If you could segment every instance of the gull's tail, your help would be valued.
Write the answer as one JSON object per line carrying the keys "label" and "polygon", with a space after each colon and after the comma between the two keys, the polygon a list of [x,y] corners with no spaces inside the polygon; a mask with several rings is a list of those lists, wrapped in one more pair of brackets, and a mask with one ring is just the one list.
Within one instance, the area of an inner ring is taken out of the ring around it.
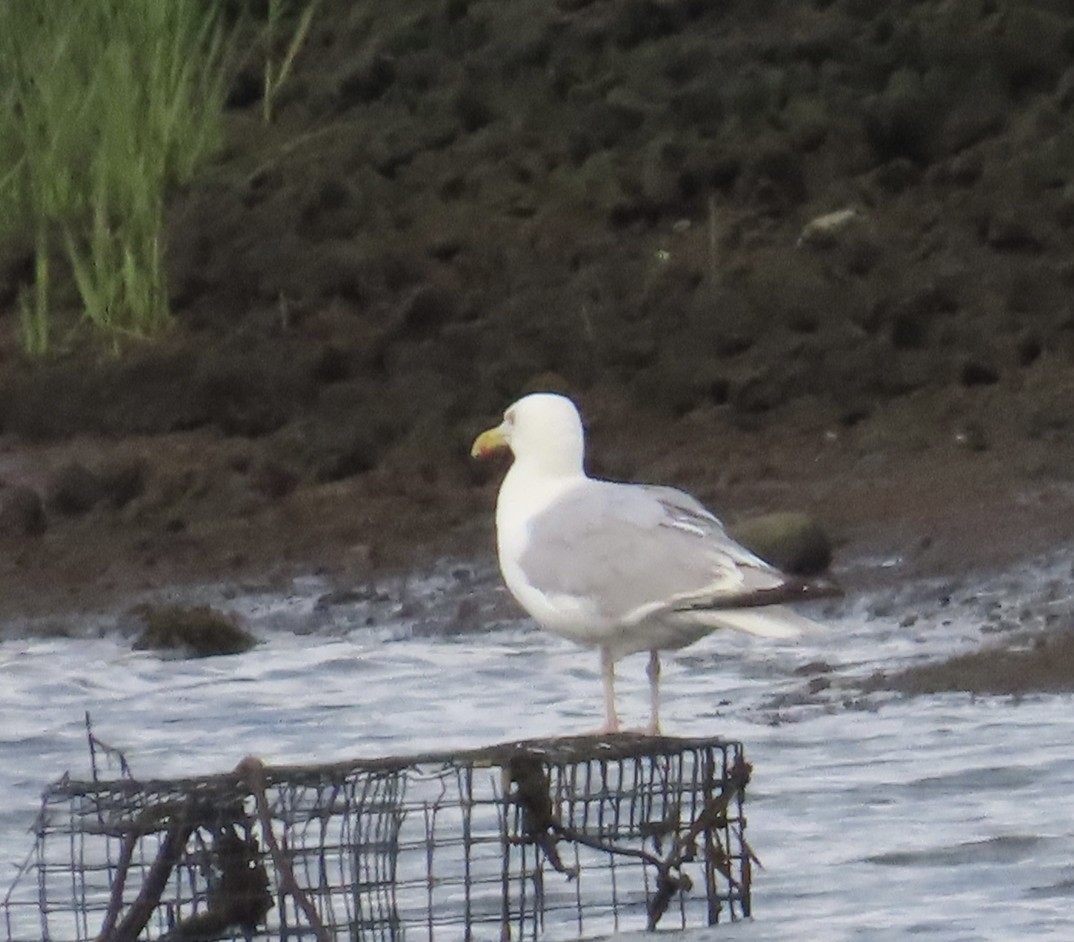
{"label": "gull's tail", "polygon": [[676,610],[712,630],[719,628],[729,628],[762,637],[782,639],[796,638],[811,631],[823,630],[825,626],[778,603],[787,601],[806,600],[842,595],[842,591],[838,584],[827,578],[805,580],[789,577],[786,581],[773,587],[745,592],[740,595],[720,596],[682,606]]}
{"label": "gull's tail", "polygon": [[728,611],[715,611],[706,613],[706,622],[720,628],[729,628],[762,637],[778,639],[792,639],[813,631],[824,630],[824,625],[783,606],[768,606],[763,608]]}

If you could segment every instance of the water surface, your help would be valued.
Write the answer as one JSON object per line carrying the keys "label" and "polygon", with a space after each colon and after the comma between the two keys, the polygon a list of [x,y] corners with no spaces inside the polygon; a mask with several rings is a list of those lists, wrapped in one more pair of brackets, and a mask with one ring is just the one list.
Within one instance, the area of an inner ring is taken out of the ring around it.
{"label": "water surface", "polygon": [[[670,734],[739,738],[755,768],[747,805],[749,840],[765,865],[754,877],[754,920],[686,933],[688,940],[894,940],[1069,939],[1074,891],[1074,711],[1068,695],[1010,698],[862,696],[852,682],[873,672],[972,647],[1013,613],[1029,628],[1070,611],[1069,559],[1052,558],[1003,576],[954,587],[919,585],[881,598],[846,600],[822,610],[831,628],[794,646],[719,634],[664,660],[664,721]],[[392,592],[327,607],[316,602],[324,587],[310,579],[285,595],[240,595],[227,603],[242,610],[265,643],[245,655],[183,662],[132,651],[123,637],[6,640],[0,646],[0,877],[5,889],[32,844],[31,827],[43,785],[68,770],[80,777],[89,770],[83,712],[91,711],[97,736],[122,748],[139,776],[177,776],[229,770],[247,753],[278,764],[486,745],[497,741],[589,731],[600,724],[602,707],[596,656],[516,620],[492,631],[438,636],[435,629],[444,598],[466,591],[440,573],[407,589],[430,605],[402,604]],[[647,714],[644,656],[620,664],[619,700],[626,723],[643,724]]]}

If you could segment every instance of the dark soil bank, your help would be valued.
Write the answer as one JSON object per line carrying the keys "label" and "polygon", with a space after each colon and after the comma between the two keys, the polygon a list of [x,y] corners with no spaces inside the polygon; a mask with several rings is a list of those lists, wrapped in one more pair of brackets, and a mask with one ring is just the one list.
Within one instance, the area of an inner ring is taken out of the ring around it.
{"label": "dark soil bank", "polygon": [[594,472],[687,485],[723,511],[810,509],[852,550],[914,547],[922,568],[982,564],[1070,537],[1074,415],[1074,15],[1067,1],[659,0],[324,0],[270,127],[261,124],[255,62],[232,88],[227,144],[216,165],[172,201],[169,249],[174,328],[162,341],[130,346],[120,359],[85,348],[29,364],[15,352],[15,296],[28,275],[23,246],[0,253],[0,594],[7,612],[92,604],[98,596],[176,580],[278,575],[316,565],[358,579],[371,565],[412,561],[421,550],[487,553],[491,487],[465,461],[470,438],[524,390],[562,388],[579,397],[594,433]]}
{"label": "dark soil bank", "polygon": [[913,694],[927,694],[949,691],[1018,696],[1042,691],[1055,692],[1074,692],[1074,633],[1066,629],[1033,639],[1030,643],[987,647],[981,650],[953,657],[939,663],[916,667],[888,676],[882,675],[873,678],[865,685],[868,690],[891,689]]}

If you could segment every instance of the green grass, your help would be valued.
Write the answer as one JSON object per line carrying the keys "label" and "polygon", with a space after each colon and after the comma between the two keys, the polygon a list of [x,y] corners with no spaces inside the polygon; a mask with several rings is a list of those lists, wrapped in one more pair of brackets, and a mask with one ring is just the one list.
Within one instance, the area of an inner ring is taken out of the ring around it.
{"label": "green grass", "polygon": [[116,346],[126,336],[152,336],[169,324],[165,270],[164,206],[168,188],[189,181],[220,144],[224,101],[231,72],[230,38],[211,0],[8,0],[0,0],[0,194],[0,238],[18,239],[33,247],[34,281],[19,301],[20,333],[26,351],[42,355],[56,342],[51,280],[57,267],[69,268],[81,297],[85,318]]}
{"label": "green grass", "polygon": [[308,33],[320,0],[311,0],[299,16],[292,33],[278,60],[275,56],[276,48],[280,40],[281,26],[287,0],[268,0],[265,24],[262,35],[262,42],[265,48],[265,58],[263,70],[262,116],[265,123],[271,123],[274,117],[275,101],[280,88],[291,72],[295,58]]}

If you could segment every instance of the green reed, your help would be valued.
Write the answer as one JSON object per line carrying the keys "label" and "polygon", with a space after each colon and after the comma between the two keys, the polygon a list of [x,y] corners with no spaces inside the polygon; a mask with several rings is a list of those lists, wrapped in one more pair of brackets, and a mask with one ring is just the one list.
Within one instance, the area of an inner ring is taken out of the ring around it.
{"label": "green reed", "polygon": [[169,324],[164,258],[164,206],[168,187],[187,182],[220,144],[224,101],[231,72],[231,39],[210,0],[37,0],[0,0],[0,87],[4,88],[0,125],[0,237],[20,238],[33,247],[35,284],[19,299],[21,342],[29,353],[45,353],[54,341],[51,275],[58,259],[71,270],[87,320],[117,345],[123,336],[151,336]]}
{"label": "green reed", "polygon": [[262,96],[262,118],[266,124],[272,123],[276,98],[280,88],[291,72],[298,51],[308,34],[320,0],[310,0],[298,18],[293,31],[278,60],[274,57],[279,39],[287,0],[268,0],[265,24],[260,38],[265,50]]}

